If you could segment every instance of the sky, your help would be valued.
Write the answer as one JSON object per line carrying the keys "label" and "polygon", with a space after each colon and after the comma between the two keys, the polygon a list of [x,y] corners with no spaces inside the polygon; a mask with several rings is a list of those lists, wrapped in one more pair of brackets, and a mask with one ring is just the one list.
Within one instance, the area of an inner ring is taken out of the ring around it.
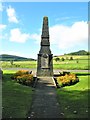
{"label": "sky", "polygon": [[44,16],[48,16],[49,24],[50,46],[50,50],[51,49],[53,55],[60,55],[81,50],[88,50],[88,2],[3,2],[5,3],[0,3],[0,14],[2,19],[0,21],[0,41],[1,39],[0,46],[0,54],[7,54],[14,55],[31,58],[35,58],[36,59],[40,49],[40,45],[42,29],[43,18]]}

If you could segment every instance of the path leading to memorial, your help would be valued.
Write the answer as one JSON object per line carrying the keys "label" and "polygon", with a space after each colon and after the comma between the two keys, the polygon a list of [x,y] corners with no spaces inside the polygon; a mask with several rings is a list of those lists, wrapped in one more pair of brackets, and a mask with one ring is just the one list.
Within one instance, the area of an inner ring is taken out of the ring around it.
{"label": "path leading to memorial", "polygon": [[55,85],[52,78],[50,77],[41,77],[43,78],[39,78],[39,79],[36,86],[35,91],[34,99],[32,105],[30,113],[31,114],[27,117],[34,118],[61,118],[62,116],[60,113],[59,103],[57,101],[56,90]]}

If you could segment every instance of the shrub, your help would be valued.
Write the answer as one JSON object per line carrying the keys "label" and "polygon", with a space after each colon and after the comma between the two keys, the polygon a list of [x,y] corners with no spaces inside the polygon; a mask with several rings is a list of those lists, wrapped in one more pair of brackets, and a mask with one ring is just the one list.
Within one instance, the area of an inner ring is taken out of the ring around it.
{"label": "shrub", "polygon": [[33,81],[33,74],[30,74],[28,70],[20,70],[16,72],[12,77],[12,79],[16,80],[17,82],[25,85],[30,85]]}
{"label": "shrub", "polygon": [[76,83],[80,81],[79,80],[78,77],[74,74],[69,73],[71,74],[66,74],[63,76],[61,76],[57,77],[57,81],[61,88],[62,87],[66,86],[69,85],[67,86],[72,85]]}
{"label": "shrub", "polygon": [[62,56],[61,60],[64,61],[65,60]]}
{"label": "shrub", "polygon": [[16,72],[12,77],[12,79],[17,79],[17,77],[25,74],[29,74],[29,71],[27,70],[20,70]]}
{"label": "shrub", "polygon": [[70,60],[73,60],[73,57],[70,57]]}
{"label": "shrub", "polygon": [[61,58],[56,57],[58,58],[55,58],[55,60],[56,62],[61,60],[59,59]]}
{"label": "shrub", "polygon": [[17,76],[17,77],[16,81],[22,84],[29,85],[32,83],[33,79],[33,75],[31,74],[24,74],[26,75]]}

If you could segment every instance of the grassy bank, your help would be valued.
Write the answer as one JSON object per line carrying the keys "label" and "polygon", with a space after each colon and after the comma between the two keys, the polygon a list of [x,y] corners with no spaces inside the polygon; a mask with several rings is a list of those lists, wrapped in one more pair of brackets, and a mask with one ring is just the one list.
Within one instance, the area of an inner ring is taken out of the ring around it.
{"label": "grassy bank", "polygon": [[90,88],[88,88],[88,77],[90,77],[90,75],[87,75],[87,73],[81,74],[83,73],[77,73],[77,74],[79,78],[80,82],[79,82],[76,84],[72,86],[68,86],[61,89],[57,89],[57,94],[58,100],[60,104],[60,106],[61,112],[64,118],[87,118],[88,116],[88,93],[90,92]]}
{"label": "grassy bank", "polygon": [[9,71],[8,70],[4,71],[4,73],[2,83],[2,107],[3,105],[2,114],[3,118],[25,118],[27,114],[30,109],[30,104],[31,106],[33,92],[31,87],[24,86],[19,84],[14,81],[10,80],[12,79],[10,78],[13,73],[15,73],[15,71]]}

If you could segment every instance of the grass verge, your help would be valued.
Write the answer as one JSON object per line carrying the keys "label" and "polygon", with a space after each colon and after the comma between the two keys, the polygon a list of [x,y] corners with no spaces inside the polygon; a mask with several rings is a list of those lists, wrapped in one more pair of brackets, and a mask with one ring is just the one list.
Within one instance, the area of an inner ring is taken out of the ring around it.
{"label": "grass verge", "polygon": [[88,102],[89,96],[88,97],[90,90],[90,88],[88,88],[88,80],[89,74],[88,76],[86,72],[86,75],[84,72],[84,75],[80,73],[79,74],[77,73],[80,82],[79,82],[76,84],[72,86],[68,86],[60,89],[57,89],[57,97],[60,104],[61,114],[62,114],[64,118],[88,118],[88,113],[90,106],[88,106]]}
{"label": "grass verge", "polygon": [[31,87],[25,86],[22,85],[17,83],[10,78],[13,73],[15,73],[15,71],[12,71],[7,70],[3,71],[4,73],[2,83],[2,114],[3,118],[26,118],[27,116],[27,114],[30,109],[31,104],[32,100],[33,91],[32,91],[33,89]]}

